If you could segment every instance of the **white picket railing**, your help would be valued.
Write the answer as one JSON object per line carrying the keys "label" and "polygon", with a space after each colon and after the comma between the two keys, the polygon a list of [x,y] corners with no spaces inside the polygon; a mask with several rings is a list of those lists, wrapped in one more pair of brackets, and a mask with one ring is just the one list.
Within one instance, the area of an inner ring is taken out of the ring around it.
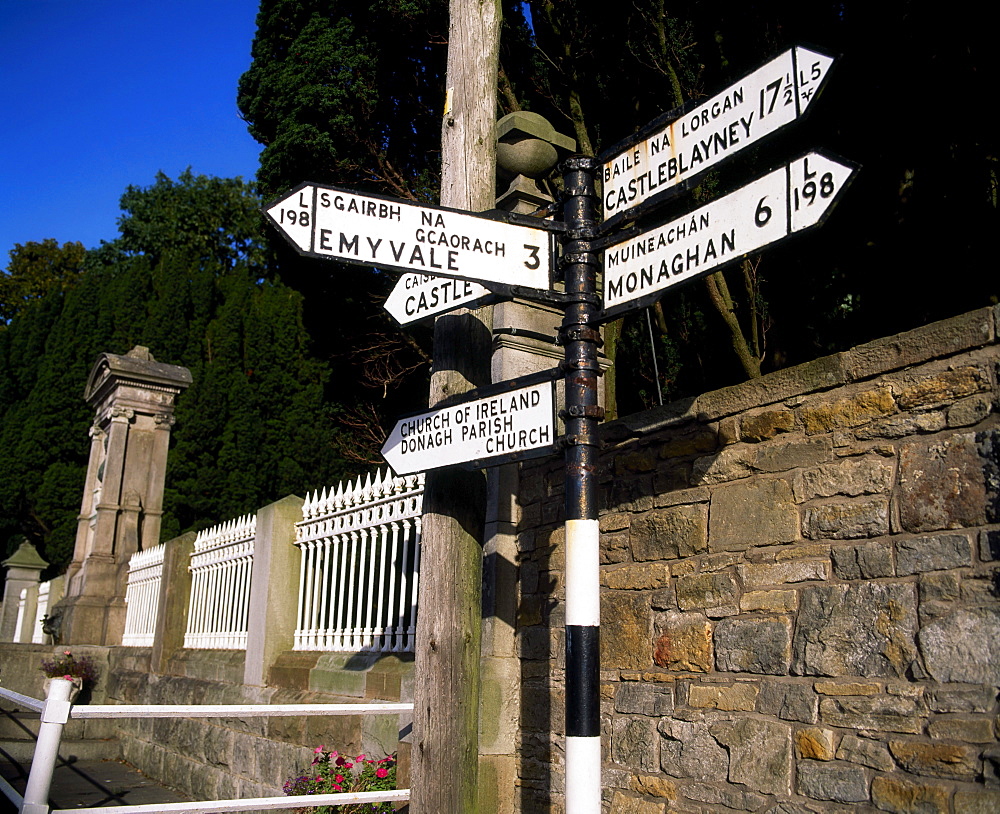
{"label": "white picket railing", "polygon": [[301,550],[298,626],[294,636],[294,649],[342,652],[413,652],[416,620],[424,475],[393,477],[387,471],[345,487],[342,482],[335,491],[312,494],[303,504],[303,520],[296,524],[296,544]]}
{"label": "white picket railing", "polygon": [[184,647],[202,649],[246,649],[250,589],[257,517],[255,513],[235,519],[198,533],[191,558],[192,582],[187,630],[185,634]]}
{"label": "white picket railing", "polygon": [[126,618],[122,644],[126,646],[149,647],[153,645],[159,604],[159,595],[164,563],[165,545],[161,544],[139,552],[130,557],[125,600],[126,604]]}

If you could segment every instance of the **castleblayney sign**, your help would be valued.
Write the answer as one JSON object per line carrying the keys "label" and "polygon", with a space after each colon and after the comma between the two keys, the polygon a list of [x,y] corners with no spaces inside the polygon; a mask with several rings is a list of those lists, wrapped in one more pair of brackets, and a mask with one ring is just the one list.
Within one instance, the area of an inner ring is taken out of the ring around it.
{"label": "castleblayney sign", "polygon": [[610,156],[602,166],[604,218],[608,221],[651,199],[665,197],[667,193],[681,191],[708,169],[800,118],[819,92],[834,61],[832,56],[799,46],[786,51],[705,102],[670,112],[651,123],[636,137],[609,149]]}
{"label": "castleblayney sign", "polygon": [[546,372],[471,392],[468,399],[399,420],[380,452],[398,476],[459,464],[487,466],[545,454],[555,449],[554,382],[552,372]]}
{"label": "castleblayney sign", "polygon": [[397,199],[362,194],[324,185],[306,183],[263,208],[267,217],[302,254],[387,269],[488,282],[548,291],[550,287],[551,233],[543,229],[433,206],[409,204]]}
{"label": "castleblayney sign", "polygon": [[855,167],[813,151],[731,193],[670,222],[608,247],[604,254],[604,310],[601,315],[602,320],[650,303],[659,297],[665,289],[689,281],[796,233],[820,225],[855,172]]}

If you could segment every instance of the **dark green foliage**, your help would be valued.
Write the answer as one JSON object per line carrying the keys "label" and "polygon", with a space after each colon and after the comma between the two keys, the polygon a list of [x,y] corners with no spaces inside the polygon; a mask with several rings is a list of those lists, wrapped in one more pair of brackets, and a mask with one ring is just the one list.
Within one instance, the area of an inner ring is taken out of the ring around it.
{"label": "dark green foliage", "polygon": [[60,247],[55,239],[46,239],[41,242],[17,243],[11,253],[7,268],[0,271],[0,328],[28,304],[42,298],[50,291],[68,289],[76,280],[81,270],[86,251],[82,243],[65,243]]}
{"label": "dark green foliage", "polygon": [[337,448],[337,431],[323,396],[329,370],[310,354],[308,337],[302,324],[302,296],[280,283],[263,279],[255,194],[241,181],[184,174],[175,182],[161,174],[149,189],[130,187],[123,198],[122,238],[89,254],[78,283],[69,291],[56,290],[23,310],[0,335],[0,470],[0,541],[24,533],[52,563],[63,564],[71,557],[89,447],[86,434],[94,413],[80,398],[92,365],[101,352],[125,353],[138,343],[149,347],[158,360],[189,367],[195,383],[179,397],[168,468],[163,527],[165,536],[223,521],[287,495],[329,485],[345,473]]}

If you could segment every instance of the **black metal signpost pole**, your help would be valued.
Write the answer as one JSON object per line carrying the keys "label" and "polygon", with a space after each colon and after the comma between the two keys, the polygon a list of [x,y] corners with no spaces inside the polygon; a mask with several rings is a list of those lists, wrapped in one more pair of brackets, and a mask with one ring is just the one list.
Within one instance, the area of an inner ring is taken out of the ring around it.
{"label": "black metal signpost pole", "polygon": [[598,256],[590,244],[596,230],[595,159],[578,155],[563,163],[566,201],[563,212],[567,231],[562,260],[565,276],[566,306],[559,338],[565,349],[565,418],[566,602],[565,642],[566,658],[566,716],[565,809],[568,814],[598,814],[601,810],[601,749],[599,703],[599,550],[597,465],[598,461],[597,426],[604,414],[598,400],[600,333],[595,321],[601,305],[597,290]]}

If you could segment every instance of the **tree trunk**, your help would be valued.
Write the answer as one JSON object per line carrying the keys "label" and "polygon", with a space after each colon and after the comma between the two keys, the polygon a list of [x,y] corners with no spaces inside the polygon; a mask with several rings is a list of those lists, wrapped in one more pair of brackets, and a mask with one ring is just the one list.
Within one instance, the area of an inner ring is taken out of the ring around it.
{"label": "tree trunk", "polygon": [[[474,814],[477,809],[477,776],[483,520],[486,500],[484,475],[451,469],[428,473],[426,486],[417,641],[411,788],[412,814]],[[451,0],[448,66],[448,97],[442,131],[442,205],[479,212],[495,205],[495,136],[499,36],[501,17],[499,0]],[[491,310],[459,310],[437,318],[434,333],[434,360],[429,403],[490,382]]]}

